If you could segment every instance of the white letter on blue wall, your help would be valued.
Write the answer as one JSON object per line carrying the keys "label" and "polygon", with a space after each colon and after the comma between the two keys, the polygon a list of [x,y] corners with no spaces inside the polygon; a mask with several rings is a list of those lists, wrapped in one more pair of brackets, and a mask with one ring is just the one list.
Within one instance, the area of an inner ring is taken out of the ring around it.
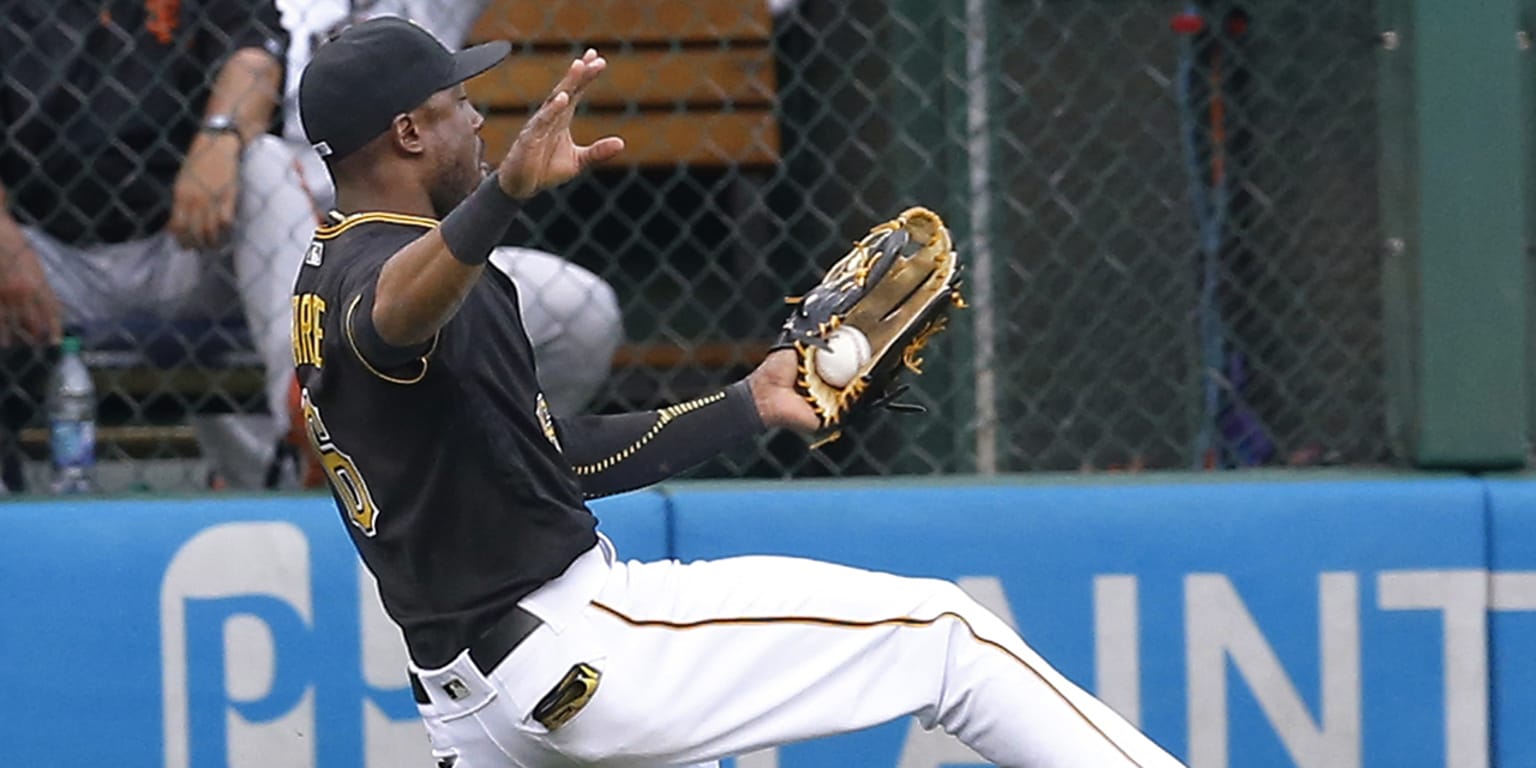
{"label": "white letter on blue wall", "polygon": [[1096,692],[1098,698],[1135,726],[1141,726],[1139,599],[1137,577],[1133,575],[1101,575],[1094,578],[1094,625]]}
{"label": "white letter on blue wall", "polygon": [[1481,570],[1441,570],[1437,571],[1388,571],[1378,575],[1378,598],[1382,610],[1437,610],[1443,613],[1443,659],[1446,756],[1446,768],[1486,768],[1489,764],[1488,671],[1487,640],[1488,572]]}
{"label": "white letter on blue wall", "polygon": [[227,523],[206,529],[183,544],[166,568],[160,592],[165,767],[172,768],[275,766],[302,768],[314,765],[314,696],[302,667],[313,619],[308,542],[302,530],[286,522]]}
{"label": "white letter on blue wall", "polygon": [[1229,762],[1227,659],[1248,684],[1262,712],[1299,768],[1358,768],[1361,764],[1360,641],[1357,576],[1352,573],[1326,573],[1319,575],[1319,639],[1321,651],[1321,724],[1314,722],[1290,678],[1228,578],[1219,574],[1191,574],[1185,578],[1187,658],[1189,685],[1190,768],[1228,768]]}
{"label": "white letter on blue wall", "polygon": [[403,637],[398,627],[387,616],[379,597],[376,581],[359,560],[357,564],[359,589],[362,675],[369,694],[362,700],[366,768],[385,768],[402,765],[431,765],[431,759],[427,736],[410,694],[406,675],[408,659]]}

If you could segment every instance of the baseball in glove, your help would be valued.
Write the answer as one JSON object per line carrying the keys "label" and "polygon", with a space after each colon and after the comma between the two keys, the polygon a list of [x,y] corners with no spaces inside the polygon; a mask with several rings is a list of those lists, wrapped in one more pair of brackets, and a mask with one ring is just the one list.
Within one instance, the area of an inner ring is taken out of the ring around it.
{"label": "baseball in glove", "polygon": [[920,353],[929,340],[946,327],[948,309],[965,307],[959,284],[960,266],[947,228],[937,214],[921,206],[904,210],[896,219],[877,225],[828,271],[821,282],[801,297],[788,302],[797,305],[784,324],[774,348],[794,348],[800,360],[796,387],[820,417],[823,437],[817,445],[836,439],[850,412],[875,407],[922,411],[921,407],[894,401],[905,388],[894,383],[903,369],[922,374]]}

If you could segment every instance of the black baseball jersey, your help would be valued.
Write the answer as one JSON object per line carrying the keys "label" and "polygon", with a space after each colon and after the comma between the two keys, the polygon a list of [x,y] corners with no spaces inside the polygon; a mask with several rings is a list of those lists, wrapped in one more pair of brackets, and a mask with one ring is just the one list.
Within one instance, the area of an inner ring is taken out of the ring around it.
{"label": "black baseball jersey", "polygon": [[365,213],[333,218],[316,233],[296,282],[294,300],[294,353],[302,394],[303,415],[354,543],[378,580],[385,609],[403,630],[413,659],[424,668],[443,665],[538,585],[559,575],[576,557],[596,544],[595,519],[585,507],[576,474],[559,447],[557,432],[538,387],[530,342],[523,329],[514,284],[496,269],[488,269],[432,343],[407,363],[379,370],[359,353],[356,312],[370,306],[381,267],[394,252],[427,232],[437,221],[391,213]]}

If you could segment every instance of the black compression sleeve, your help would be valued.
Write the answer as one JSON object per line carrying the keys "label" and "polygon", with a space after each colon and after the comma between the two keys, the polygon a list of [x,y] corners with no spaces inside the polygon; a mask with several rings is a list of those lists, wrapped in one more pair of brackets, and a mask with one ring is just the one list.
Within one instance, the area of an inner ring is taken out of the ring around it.
{"label": "black compression sleeve", "polygon": [[586,416],[557,420],[557,430],[566,456],[574,468],[588,499],[640,488],[667,479],[765,430],[749,387],[744,380],[719,393],[655,411],[610,415]]}
{"label": "black compression sleeve", "polygon": [[492,173],[440,222],[439,231],[450,253],[458,260],[471,266],[483,265],[488,259],[492,250],[500,244],[520,207],[519,202],[501,189],[497,175]]}

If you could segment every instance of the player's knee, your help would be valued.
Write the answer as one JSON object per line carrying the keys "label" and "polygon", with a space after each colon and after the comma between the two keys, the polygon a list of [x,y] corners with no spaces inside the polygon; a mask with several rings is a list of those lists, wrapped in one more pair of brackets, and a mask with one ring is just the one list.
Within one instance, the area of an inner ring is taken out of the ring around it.
{"label": "player's knee", "polygon": [[593,323],[592,334],[596,341],[607,345],[610,356],[623,335],[620,309],[616,292],[607,282],[593,275],[594,281],[590,289]]}
{"label": "player's knee", "polygon": [[606,281],[594,274],[591,276],[593,281],[589,292],[595,313],[603,318],[611,326],[617,327],[620,314],[617,294],[614,288]]}
{"label": "player's knee", "polygon": [[617,294],[610,284],[594,273],[573,265],[566,277],[571,283],[570,288],[565,292],[575,306],[580,307],[584,314],[611,322],[617,318],[619,312]]}
{"label": "player's knee", "polygon": [[245,144],[241,152],[242,160],[253,159],[270,162],[276,165],[287,166],[286,161],[290,159],[286,144],[280,138],[270,134],[263,134],[253,138]]}
{"label": "player's knee", "polygon": [[606,281],[591,272],[580,270],[567,276],[571,283],[568,290],[562,292],[571,306],[564,311],[569,320],[563,325],[573,338],[569,342],[583,354],[606,365],[622,338],[623,332],[620,311],[616,292]]}
{"label": "player's knee", "polygon": [[[589,333],[594,329],[605,329],[611,332],[617,328],[620,311],[616,292],[606,281],[594,273],[576,264],[560,260],[553,269],[546,267],[543,275],[531,269],[517,275],[515,280],[526,295],[521,297],[527,307],[555,320],[563,326],[579,328],[578,332]],[[559,258],[550,256],[550,261]]]}
{"label": "player's knee", "polygon": [[249,190],[253,192],[265,192],[278,183],[289,181],[293,164],[293,156],[285,143],[276,136],[264,134],[249,141],[241,151],[240,173],[242,190]]}

